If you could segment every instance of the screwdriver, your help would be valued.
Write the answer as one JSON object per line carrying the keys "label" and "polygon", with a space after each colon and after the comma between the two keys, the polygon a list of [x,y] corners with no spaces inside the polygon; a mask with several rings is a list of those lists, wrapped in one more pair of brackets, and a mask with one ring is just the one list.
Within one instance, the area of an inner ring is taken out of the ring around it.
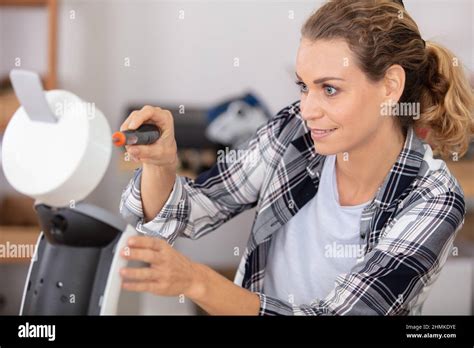
{"label": "screwdriver", "polygon": [[148,145],[153,143],[157,141],[160,136],[160,132],[157,126],[150,124],[143,124],[135,130],[117,131],[112,136],[112,140],[115,146],[119,147],[126,145]]}

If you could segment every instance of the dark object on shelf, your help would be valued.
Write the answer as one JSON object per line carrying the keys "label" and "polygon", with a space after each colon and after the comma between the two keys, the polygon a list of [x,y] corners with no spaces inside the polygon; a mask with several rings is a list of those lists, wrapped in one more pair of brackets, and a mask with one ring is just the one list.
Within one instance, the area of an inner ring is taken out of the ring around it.
{"label": "dark object on shelf", "polygon": [[209,109],[208,114],[208,126],[206,130],[206,137],[215,143],[226,145],[234,149],[245,148],[251,138],[255,135],[258,128],[268,122],[271,117],[271,115],[264,103],[252,92],[247,93],[233,97],[224,101]]}

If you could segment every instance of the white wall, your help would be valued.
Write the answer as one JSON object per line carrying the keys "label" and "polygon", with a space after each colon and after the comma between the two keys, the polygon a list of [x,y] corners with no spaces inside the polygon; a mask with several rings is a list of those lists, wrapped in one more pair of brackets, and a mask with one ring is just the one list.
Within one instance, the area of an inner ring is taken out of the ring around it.
{"label": "white wall", "polygon": [[474,305],[473,299],[474,293],[473,281],[474,277],[474,262],[472,257],[449,257],[437,280],[433,285],[428,297],[423,306],[422,315],[473,315]]}
{"label": "white wall", "polygon": [[45,43],[47,39],[47,24],[46,12],[40,7],[0,7],[0,76],[5,77],[14,66],[17,58],[21,58],[21,66],[26,69],[31,69],[43,73],[46,71],[47,61],[47,53]]}

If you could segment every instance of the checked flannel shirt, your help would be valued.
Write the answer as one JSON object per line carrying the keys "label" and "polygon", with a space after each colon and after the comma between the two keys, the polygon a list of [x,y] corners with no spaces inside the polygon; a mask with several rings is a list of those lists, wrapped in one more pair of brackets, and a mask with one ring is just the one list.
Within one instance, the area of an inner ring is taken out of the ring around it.
{"label": "checked flannel shirt", "polygon": [[[248,242],[235,278],[235,283],[259,295],[261,315],[400,315],[415,314],[417,304],[422,303],[431,284],[435,281],[451,250],[455,236],[464,223],[465,207],[463,191],[442,160],[433,158],[432,148],[419,139],[412,128],[408,129],[402,151],[371,202],[363,211],[360,222],[360,233],[365,245],[363,255],[349,273],[338,276],[333,289],[326,298],[316,298],[310,303],[296,306],[285,300],[266,296],[263,288],[266,260],[273,234],[317,194],[320,174],[326,157],[316,153],[310,133],[300,115],[299,100],[284,108],[265,125],[259,128],[246,150],[228,154],[213,167],[193,180],[185,177],[177,176],[172,192],[164,206],[153,220],[144,223],[140,191],[141,169],[137,169],[130,182],[122,193],[120,212],[126,218],[133,219],[138,231],[147,235],[160,237],[172,244],[178,236],[196,239],[214,230],[225,222],[246,209],[256,207],[256,214]],[[307,277],[319,277],[316,273]]]}

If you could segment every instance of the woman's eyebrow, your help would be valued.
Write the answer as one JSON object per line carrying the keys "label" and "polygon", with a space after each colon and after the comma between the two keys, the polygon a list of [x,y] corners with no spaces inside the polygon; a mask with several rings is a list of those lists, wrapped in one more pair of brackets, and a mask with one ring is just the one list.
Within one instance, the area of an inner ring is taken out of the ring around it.
{"label": "woman's eyebrow", "polygon": [[[344,79],[335,77],[322,77],[324,78],[320,78],[313,81],[314,84],[320,84],[326,82],[324,81],[333,80],[339,80],[344,81]],[[302,78],[299,76],[297,72],[295,72],[295,74],[298,80],[302,81]]]}

